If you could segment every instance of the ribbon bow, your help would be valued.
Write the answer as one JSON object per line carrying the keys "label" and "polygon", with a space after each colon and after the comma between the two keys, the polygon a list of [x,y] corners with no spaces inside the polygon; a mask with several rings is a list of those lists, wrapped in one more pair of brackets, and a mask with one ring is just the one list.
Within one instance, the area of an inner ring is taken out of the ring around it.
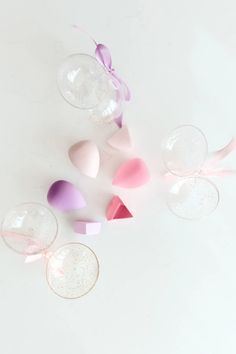
{"label": "ribbon bow", "polygon": [[[219,162],[223,160],[224,159],[235,150],[236,150],[236,138],[232,138],[228,144],[221,149],[214,152],[210,154],[205,163],[200,171],[193,174],[193,176],[201,177],[214,176],[223,177],[236,175],[236,170],[232,169],[226,169],[219,166],[218,167]],[[169,179],[173,179],[175,176],[169,172],[165,173],[164,174],[164,178]]]}
{"label": "ribbon bow", "polygon": [[[73,25],[73,27],[85,33],[94,43],[96,47],[95,52],[95,56],[96,58],[103,66],[110,77],[119,94],[122,99],[128,102],[131,98],[131,94],[130,90],[127,85],[123,80],[116,72],[114,68],[112,66],[112,60],[110,51],[104,44],[98,43],[96,41],[89,33],[79,26],[77,25]],[[123,114],[121,114],[121,115],[115,118],[114,120],[119,127],[121,128],[123,124]]]}
{"label": "ribbon bow", "polygon": [[[31,253],[25,256],[25,263],[30,263],[43,259],[49,260],[53,253],[43,246],[46,246],[40,241],[36,239],[33,239],[29,236],[9,231],[2,231],[0,234],[3,237],[15,239],[22,242],[24,245],[25,243],[26,250],[26,254]],[[63,276],[64,274],[63,269],[57,265],[55,265],[54,270],[54,274],[59,277]]]}
{"label": "ribbon bow", "polygon": [[40,259],[43,258],[49,259],[52,254],[52,252],[45,248],[45,247],[41,241],[34,239],[27,235],[21,234],[15,232],[9,231],[2,231],[0,234],[3,238],[9,238],[17,240],[22,242],[22,245],[25,245],[25,253],[28,254],[25,259],[25,263],[30,263]]}
{"label": "ribbon bow", "polygon": [[[112,66],[112,60],[110,52],[108,48],[103,44],[97,44],[94,40],[96,47],[95,52],[95,56],[98,61],[102,64],[109,75],[115,87],[116,87],[121,98],[125,100],[125,101],[129,101],[131,98],[131,94],[129,89],[127,85],[118,75],[115,70]],[[114,120],[119,127],[121,128],[123,123],[123,114],[121,114],[121,115],[115,118]]]}
{"label": "ribbon bow", "polygon": [[129,89],[127,85],[118,75],[115,70],[112,66],[112,60],[110,52],[108,48],[103,44],[98,44],[95,42],[96,43],[95,56],[98,61],[102,64],[110,76],[115,86],[119,91],[122,95],[125,101],[129,101],[131,98],[131,94]]}

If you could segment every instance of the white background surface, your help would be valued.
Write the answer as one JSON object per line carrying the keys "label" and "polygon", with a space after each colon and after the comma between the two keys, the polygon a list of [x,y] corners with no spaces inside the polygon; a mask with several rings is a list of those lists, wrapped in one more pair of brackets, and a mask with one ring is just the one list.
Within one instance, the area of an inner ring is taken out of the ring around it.
{"label": "white background surface", "polygon": [[[56,179],[67,179],[77,184],[87,197],[90,206],[78,215],[103,219],[106,203],[114,192],[120,195],[135,215],[134,219],[104,224],[101,235],[94,237],[80,237],[72,232],[68,217],[57,213],[60,223],[60,233],[54,248],[66,242],[78,240],[92,247],[100,259],[101,275],[96,287],[90,294],[79,300],[65,301],[53,294],[47,286],[44,265],[40,262],[25,266],[22,258],[0,244],[0,352],[6,354],[72,353],[85,354],[236,354],[236,348],[236,256],[235,208],[236,178],[214,179],[220,190],[221,202],[216,212],[205,220],[198,222],[186,222],[172,216],[165,205],[163,187],[157,175],[161,169],[160,144],[162,136],[179,124],[193,123],[205,132],[211,150],[222,147],[236,132],[236,106],[235,102],[236,80],[236,5],[234,0],[155,0],[120,1],[40,0],[0,0],[0,123],[0,157],[1,165],[0,188],[0,213],[1,218],[10,207],[25,201],[36,201],[45,203],[48,186]],[[111,49],[115,66],[129,84],[134,97],[126,112],[126,119],[137,147],[130,156],[143,156],[150,168],[153,177],[149,185],[137,190],[114,190],[110,185],[110,177],[115,167],[128,155],[117,154],[111,155],[104,142],[117,127],[113,126],[95,126],[85,116],[62,100],[57,90],[55,80],[57,67],[67,55],[77,52],[93,53],[93,44],[85,37],[70,27],[76,22]],[[94,138],[104,152],[102,168],[96,182],[80,176],[67,159],[67,150],[72,143],[87,138]],[[225,163],[228,167],[236,166],[236,159],[233,155]]]}

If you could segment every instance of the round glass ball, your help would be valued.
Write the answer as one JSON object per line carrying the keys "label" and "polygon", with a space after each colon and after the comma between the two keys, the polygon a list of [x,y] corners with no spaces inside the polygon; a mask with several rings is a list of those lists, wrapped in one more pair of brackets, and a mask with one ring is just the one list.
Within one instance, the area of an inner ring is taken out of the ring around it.
{"label": "round glass ball", "polygon": [[120,115],[123,109],[123,98],[115,86],[110,76],[103,66],[98,62],[96,58],[86,54],[75,54],[66,58],[58,70],[58,79],[57,77],[59,91],[65,100],[73,106],[80,109],[88,111],[92,120],[99,122],[108,122]]}
{"label": "round glass ball", "polygon": [[15,207],[7,213],[2,223],[2,229],[1,231],[3,239],[8,247],[18,253],[26,255],[31,255],[40,253],[50,247],[57,237],[58,227],[57,219],[51,211],[46,207],[37,203],[24,203]]}
{"label": "round glass ball", "polygon": [[61,247],[52,254],[48,261],[46,275],[47,273],[47,280],[50,287],[58,296],[69,299],[73,299],[81,297],[88,293],[95,285],[99,275],[99,262],[94,252],[88,247],[79,243],[70,243]]}
{"label": "round glass ball", "polygon": [[212,182],[205,178],[199,177],[187,177],[180,180],[173,185],[170,189],[168,193],[167,199],[167,203],[170,210],[177,216],[182,218],[191,220],[195,219],[195,220],[203,218],[209,215],[217,208],[219,201],[219,192],[216,186]]}
{"label": "round glass ball", "polygon": [[164,163],[168,171],[173,174],[179,176],[190,176],[200,171],[206,160],[208,153],[208,144],[205,136],[199,128],[189,125],[185,125],[177,128],[170,133],[167,137],[162,144],[162,154]]}

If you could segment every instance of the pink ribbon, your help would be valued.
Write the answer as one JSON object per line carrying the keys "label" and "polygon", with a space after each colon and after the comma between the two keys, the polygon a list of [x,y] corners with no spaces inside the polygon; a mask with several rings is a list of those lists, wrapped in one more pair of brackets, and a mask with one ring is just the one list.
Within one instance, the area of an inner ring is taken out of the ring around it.
{"label": "pink ribbon", "polygon": [[35,254],[27,255],[25,259],[25,263],[30,263],[40,259],[43,258],[49,259],[52,253],[46,249],[42,249],[44,248],[42,243],[41,243],[37,240],[33,239],[27,235],[17,233],[15,232],[5,231],[0,234],[2,237],[13,238],[22,241],[26,243],[26,253],[34,253],[35,251]]}
{"label": "pink ribbon", "polygon": [[236,170],[232,169],[227,169],[219,167],[217,167],[218,163],[224,159],[235,150],[236,150],[236,138],[232,138],[230,142],[224,147],[223,148],[212,153],[207,160],[199,174],[202,176],[218,176],[222,177],[227,176],[231,176],[236,174]]}
{"label": "pink ribbon", "polygon": [[42,250],[40,253],[26,256],[25,261],[25,263],[31,263],[41,259],[44,258],[48,260],[51,256],[53,253],[53,252],[46,250]]}
{"label": "pink ribbon", "polygon": [[[48,260],[52,255],[54,253],[46,249],[42,249],[43,244],[38,240],[33,239],[27,235],[15,233],[16,232],[14,232],[5,231],[0,233],[0,236],[4,237],[13,238],[24,241],[27,245],[26,252],[36,252],[34,253],[36,254],[27,255],[25,258],[25,263],[30,263],[34,262],[43,258]],[[54,272],[54,274],[58,276],[58,277],[62,277],[64,274],[64,270],[59,267],[55,267]]]}
{"label": "pink ribbon", "polygon": [[[230,176],[236,175],[236,170],[234,169],[227,169],[220,167],[217,166],[219,162],[223,160],[224,159],[235,150],[236,150],[236,138],[232,138],[230,142],[224,147],[223,148],[212,153],[210,155],[208,158],[200,171],[193,174],[192,176],[200,177],[215,176],[221,177]],[[168,172],[164,174],[164,178],[167,180],[171,180],[175,177],[172,173]]]}

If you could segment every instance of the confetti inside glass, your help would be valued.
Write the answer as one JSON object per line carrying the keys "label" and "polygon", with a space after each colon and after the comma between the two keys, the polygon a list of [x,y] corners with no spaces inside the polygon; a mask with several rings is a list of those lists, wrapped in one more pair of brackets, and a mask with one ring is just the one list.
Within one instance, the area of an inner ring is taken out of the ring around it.
{"label": "confetti inside glass", "polygon": [[69,299],[73,299],[81,297],[85,295],[92,290],[96,283],[99,275],[99,262],[94,252],[88,247],[79,243],[69,243],[56,250],[51,256],[48,261],[46,273],[49,286],[55,293],[61,297]]}

